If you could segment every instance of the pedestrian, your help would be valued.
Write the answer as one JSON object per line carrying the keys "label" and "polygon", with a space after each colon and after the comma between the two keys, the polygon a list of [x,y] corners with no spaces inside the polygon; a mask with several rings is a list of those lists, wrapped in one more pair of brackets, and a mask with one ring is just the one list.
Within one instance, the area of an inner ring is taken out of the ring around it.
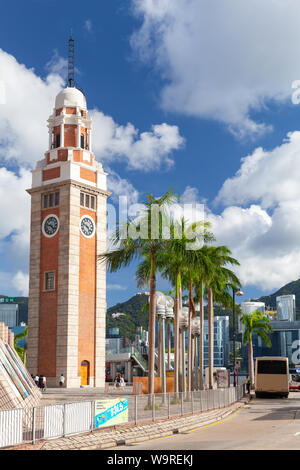
{"label": "pedestrian", "polygon": [[39,387],[39,377],[37,374],[34,378],[34,381],[37,387]]}
{"label": "pedestrian", "polygon": [[125,387],[125,383],[124,378],[121,374],[120,376],[120,385],[121,389],[123,387]]}
{"label": "pedestrian", "polygon": [[43,391],[44,386],[43,383],[43,377],[41,374],[38,378],[38,387]]}
{"label": "pedestrian", "polygon": [[246,381],[247,393],[250,394],[250,385],[251,385],[249,376],[247,374]]}
{"label": "pedestrian", "polygon": [[45,393],[46,389],[46,378],[47,377],[43,376],[43,390]]}
{"label": "pedestrian", "polygon": [[63,374],[61,374],[59,381],[60,388],[61,387],[63,387],[64,386],[65,378]]}

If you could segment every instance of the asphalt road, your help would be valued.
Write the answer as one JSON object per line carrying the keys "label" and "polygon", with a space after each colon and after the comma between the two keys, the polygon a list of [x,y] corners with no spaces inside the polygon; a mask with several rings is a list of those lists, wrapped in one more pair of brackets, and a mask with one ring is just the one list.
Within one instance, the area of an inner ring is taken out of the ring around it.
{"label": "asphalt road", "polygon": [[300,450],[300,392],[292,392],[287,399],[276,398],[264,399],[253,398],[249,404],[239,410],[224,421],[181,434],[145,442],[141,444],[119,447],[118,450],[197,450]]}

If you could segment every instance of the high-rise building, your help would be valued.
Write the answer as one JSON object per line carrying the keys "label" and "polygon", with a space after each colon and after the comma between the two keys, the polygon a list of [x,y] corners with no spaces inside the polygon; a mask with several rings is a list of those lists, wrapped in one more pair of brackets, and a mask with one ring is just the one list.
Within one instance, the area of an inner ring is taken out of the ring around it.
{"label": "high-rise building", "polygon": [[[226,367],[229,363],[229,350],[230,346],[229,341],[229,316],[214,316],[214,367]],[[209,348],[208,337],[208,320],[204,320],[204,366],[208,368],[208,352]]]}
{"label": "high-rise building", "polygon": [[30,280],[28,323],[29,327],[28,346],[28,368],[31,374],[42,374],[46,376],[48,387],[58,386],[60,374],[64,373],[66,387],[79,387],[84,384],[103,388],[105,379],[106,274],[106,269],[104,263],[97,263],[97,255],[106,251],[106,202],[108,195],[106,184],[106,175],[101,164],[96,161],[92,149],[92,121],[88,112],[85,94],[71,84],[65,88],[57,95],[53,112],[48,120],[49,136],[49,143],[43,159],[37,163],[36,169],[32,171],[32,187],[27,191],[31,196]]}
{"label": "high-rise building", "polygon": [[19,321],[19,309],[18,304],[16,299],[4,297],[0,299],[0,322],[4,323],[7,327],[11,328],[17,326]]}
{"label": "high-rise building", "polygon": [[281,321],[289,321],[291,322],[296,320],[296,314],[295,295],[283,295],[281,296],[277,296],[276,298],[277,312],[277,319]]}

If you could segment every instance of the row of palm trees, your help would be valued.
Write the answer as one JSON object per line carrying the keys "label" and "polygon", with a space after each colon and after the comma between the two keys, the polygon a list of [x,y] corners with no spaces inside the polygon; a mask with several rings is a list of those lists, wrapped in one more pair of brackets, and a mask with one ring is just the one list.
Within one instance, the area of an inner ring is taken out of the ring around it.
{"label": "row of palm trees", "polygon": [[180,375],[179,318],[182,307],[182,292],[188,290],[188,308],[189,312],[188,333],[188,390],[191,390],[193,359],[192,354],[191,319],[196,316],[195,304],[199,302],[200,308],[200,389],[203,389],[203,341],[204,319],[204,298],[207,298],[208,310],[209,358],[209,388],[213,387],[213,332],[214,302],[218,302],[224,306],[229,307],[232,301],[231,294],[232,289],[238,290],[241,286],[239,279],[230,268],[239,265],[238,261],[232,257],[231,251],[225,246],[214,246],[215,239],[210,229],[210,222],[199,221],[190,223],[181,216],[170,216],[172,206],[178,202],[171,188],[166,194],[159,198],[149,194],[144,205],[144,210],[137,218],[129,218],[125,224],[119,227],[110,241],[110,246],[107,252],[99,256],[100,261],[106,262],[109,272],[115,272],[129,265],[136,259],[140,260],[136,273],[137,286],[150,285],[149,308],[149,344],[148,367],[148,394],[154,394],[156,298],[156,277],[158,272],[174,286],[175,299],[174,304],[174,383],[175,393],[180,392]]}

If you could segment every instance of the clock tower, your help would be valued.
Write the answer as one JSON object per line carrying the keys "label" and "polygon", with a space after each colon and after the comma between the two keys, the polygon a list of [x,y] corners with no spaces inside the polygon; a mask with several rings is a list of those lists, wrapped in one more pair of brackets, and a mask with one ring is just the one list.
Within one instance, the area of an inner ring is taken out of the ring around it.
{"label": "clock tower", "polygon": [[104,263],[97,263],[97,255],[106,251],[106,203],[108,195],[106,184],[106,174],[103,170],[102,165],[95,160],[92,150],[92,122],[87,110],[86,99],[82,91],[73,86],[72,82],[56,96],[54,111],[48,120],[49,136],[48,148],[43,159],[37,163],[36,169],[32,171],[32,187],[27,191],[31,196],[30,271],[28,324],[28,368],[30,373],[47,376],[47,387],[58,387],[61,374],[65,376],[65,386],[69,388],[87,385],[97,387],[104,387],[105,379],[105,327],[106,305],[106,275]]}

